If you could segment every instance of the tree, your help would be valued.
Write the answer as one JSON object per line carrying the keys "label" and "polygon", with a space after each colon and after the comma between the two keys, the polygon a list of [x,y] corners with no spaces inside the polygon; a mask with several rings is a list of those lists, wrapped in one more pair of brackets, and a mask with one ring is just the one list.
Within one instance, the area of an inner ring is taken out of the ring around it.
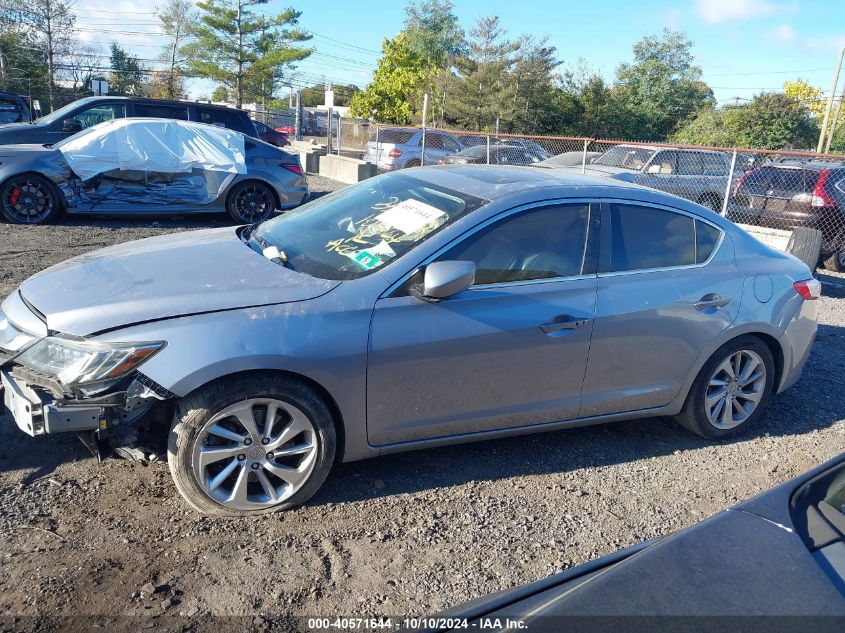
{"label": "tree", "polygon": [[419,116],[422,104],[422,86],[432,70],[425,60],[412,50],[405,33],[401,32],[394,39],[384,39],[382,47],[383,55],[379,60],[372,80],[365,90],[355,93],[350,102],[350,111],[355,116],[374,119],[384,122],[407,124]]}
{"label": "tree", "polygon": [[741,131],[738,138],[740,146],[762,149],[808,149],[813,147],[819,135],[819,129],[806,104],[800,102],[784,93],[767,92],[756,95],[752,101],[738,110],[737,123]]}
{"label": "tree", "polygon": [[405,9],[406,16],[404,25],[409,47],[433,66],[439,69],[445,68],[449,59],[465,53],[464,33],[458,22],[451,0],[420,0],[417,4],[409,3]]}
{"label": "tree", "polygon": [[216,87],[213,91],[211,95],[211,100],[214,102],[229,102],[229,90],[224,86],[221,85]]}
{"label": "tree", "polygon": [[555,129],[560,123],[561,113],[558,109],[563,98],[554,82],[555,72],[561,62],[557,59],[555,47],[548,45],[547,37],[538,41],[529,36],[525,36],[517,42],[518,47],[511,74],[514,98],[512,120],[507,123],[507,132],[515,132],[528,133]]}
{"label": "tree", "polygon": [[649,140],[662,140],[702,109],[714,105],[712,91],[701,79],[701,69],[693,64],[692,43],[684,33],[665,29],[661,37],[647,36],[633,46],[634,64],[623,63],[617,69],[612,98],[622,106],[616,110],[617,119],[614,123],[617,132],[626,138]]}
{"label": "tree", "polygon": [[145,69],[141,65],[138,58],[132,56],[115,42],[110,44],[110,66],[111,72],[109,82],[109,93],[116,95],[139,95],[143,94]]}
{"label": "tree", "polygon": [[740,113],[745,106],[733,106],[720,109],[704,109],[693,119],[689,121],[671,137],[672,141],[684,144],[724,147],[735,147],[741,145],[742,134]]}
{"label": "tree", "polygon": [[184,49],[190,33],[196,28],[197,15],[194,10],[195,4],[190,0],[169,0],[163,7],[157,7],[157,13],[161,26],[162,33],[167,42],[158,58],[167,64],[166,69],[159,74],[162,90],[163,98],[174,99],[181,98],[184,93],[184,81],[180,72],[187,60]]}
{"label": "tree", "polygon": [[253,12],[252,7],[268,4],[269,0],[204,0],[197,5],[202,12],[201,19],[192,33],[194,40],[184,47],[190,69],[194,75],[209,78],[229,88],[237,107],[241,107],[246,97],[258,94],[264,96],[271,95],[282,72],[296,62],[308,57],[313,49],[295,47],[294,43],[307,41],[311,37],[306,31],[295,28],[301,13],[292,9],[286,9],[274,17],[268,17]]}
{"label": "tree", "polygon": [[826,106],[823,89],[811,86],[808,81],[799,78],[794,81],[785,81],[783,84],[785,94],[796,101],[801,103],[806,106],[808,110],[820,120],[823,117]]}
{"label": "tree", "polygon": [[455,73],[450,86],[451,108],[447,108],[448,115],[457,125],[478,131],[494,129],[497,118],[508,123],[513,119],[515,108],[515,88],[508,73],[515,62],[513,55],[519,44],[505,39],[505,32],[500,26],[498,16],[488,16],[480,19],[470,33],[470,39],[467,44],[467,53],[454,60]]}
{"label": "tree", "polygon": [[73,11],[75,0],[23,0],[12,9],[18,12],[22,21],[35,37],[36,45],[43,51],[46,63],[47,87],[47,94],[50,111],[55,107],[57,67],[61,58],[66,55],[72,43],[75,18]]}

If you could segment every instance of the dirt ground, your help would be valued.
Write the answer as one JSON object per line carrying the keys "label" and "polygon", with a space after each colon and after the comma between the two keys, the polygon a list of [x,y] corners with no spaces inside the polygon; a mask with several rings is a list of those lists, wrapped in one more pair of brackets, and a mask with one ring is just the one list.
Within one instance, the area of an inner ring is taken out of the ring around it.
{"label": "dirt ground", "polygon": [[[112,458],[100,466],[75,437],[27,437],[7,418],[0,418],[0,618],[47,615],[145,616],[152,627],[183,616],[208,620],[213,615],[247,616],[242,621],[257,625],[295,616],[364,616],[426,614],[492,591],[535,580],[632,544],[682,528],[782,482],[845,450],[845,278],[825,274],[819,333],[802,381],[775,399],[761,423],[735,442],[711,443],[691,435],[667,419],[649,419],[385,457],[337,467],[321,491],[305,507],[282,514],[246,519],[208,519],[193,512],[179,499],[164,463],[145,466]],[[224,224],[222,219],[129,221],[73,220],[56,226],[22,227],[0,224],[0,296],[5,296],[29,275],[73,255],[111,244],[171,231]],[[312,188],[331,188],[331,183],[314,180]]]}

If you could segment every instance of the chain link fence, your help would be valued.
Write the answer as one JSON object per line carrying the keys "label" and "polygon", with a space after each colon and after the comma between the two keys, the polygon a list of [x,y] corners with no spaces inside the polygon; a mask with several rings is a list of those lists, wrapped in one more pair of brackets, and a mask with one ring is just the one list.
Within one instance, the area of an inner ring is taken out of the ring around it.
{"label": "chain link fence", "polygon": [[334,123],[330,139],[327,130],[313,140],[324,145],[330,143],[331,151],[375,164],[380,171],[390,171],[423,165],[452,164],[516,165],[625,181],[657,189],[696,202],[752,230],[760,238],[783,249],[820,253],[820,262],[830,270],[845,271],[845,156],[797,152],[690,146],[572,137],[496,134],[374,124],[340,118]]}

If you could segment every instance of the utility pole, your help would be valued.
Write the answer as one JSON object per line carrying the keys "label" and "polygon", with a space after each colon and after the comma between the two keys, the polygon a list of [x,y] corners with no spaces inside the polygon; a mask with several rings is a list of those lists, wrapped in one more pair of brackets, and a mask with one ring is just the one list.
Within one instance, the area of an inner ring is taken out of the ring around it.
{"label": "utility pole", "polygon": [[824,150],[825,153],[830,153],[830,149],[839,119],[842,106],[842,102],[845,97],[845,85],[843,88],[836,106],[830,127],[830,131],[827,137]]}
{"label": "utility pole", "polygon": [[838,61],[833,78],[832,87],[827,102],[823,119],[819,140],[817,146],[817,153],[821,153],[825,142],[827,127],[835,94],[837,89],[840,72],[845,54],[845,48],[841,48],[839,54]]}

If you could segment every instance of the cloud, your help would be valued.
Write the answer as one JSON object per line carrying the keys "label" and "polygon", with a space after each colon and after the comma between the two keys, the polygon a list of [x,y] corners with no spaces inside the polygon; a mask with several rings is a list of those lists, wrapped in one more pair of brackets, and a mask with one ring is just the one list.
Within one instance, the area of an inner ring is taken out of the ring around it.
{"label": "cloud", "polygon": [[766,0],[695,0],[695,12],[704,21],[711,24],[718,24],[726,22],[747,20],[751,18],[772,15],[779,9]]}
{"label": "cloud", "polygon": [[839,50],[845,46],[845,36],[820,35],[816,33],[811,37],[804,37],[799,34],[794,27],[788,24],[782,24],[769,32],[769,39],[779,44],[782,44],[814,52],[831,52]]}

